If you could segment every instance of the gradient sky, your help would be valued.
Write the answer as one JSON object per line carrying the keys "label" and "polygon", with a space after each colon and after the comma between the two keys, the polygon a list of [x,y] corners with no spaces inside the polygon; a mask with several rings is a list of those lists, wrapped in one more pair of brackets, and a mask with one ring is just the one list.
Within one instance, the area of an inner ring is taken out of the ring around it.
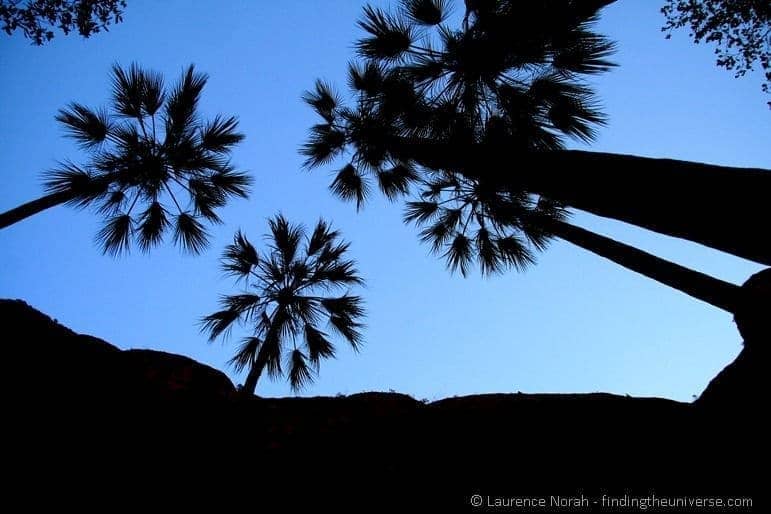
{"label": "gradient sky", "polygon": [[[217,295],[234,291],[231,280],[222,276],[217,261],[238,227],[256,242],[267,229],[266,219],[279,210],[292,220],[310,225],[322,215],[341,229],[368,285],[363,292],[369,313],[365,347],[359,355],[340,345],[337,360],[323,362],[318,380],[301,393],[308,396],[391,389],[423,399],[487,392],[607,392],[690,401],[740,350],[740,338],[729,315],[562,241],[555,241],[530,270],[488,278],[452,276],[418,239],[415,228],[401,224],[401,208],[378,197],[359,213],[327,192],[331,170],[303,171],[298,150],[316,116],[299,98],[320,77],[344,87],[346,63],[354,56],[353,43],[360,34],[356,25],[363,3],[351,0],[258,2],[250,1],[129,0],[124,22],[88,40],[58,36],[46,47],[35,47],[19,36],[0,36],[0,174],[0,211],[41,196],[40,173],[66,158],[82,162],[84,157],[53,119],[58,109],[75,100],[93,107],[108,103],[110,64],[136,62],[163,73],[171,83],[190,62],[211,76],[201,101],[204,114],[237,114],[247,138],[234,154],[234,163],[253,174],[256,184],[250,200],[235,201],[221,212],[226,224],[215,229],[210,249],[201,257],[184,256],[170,244],[145,255],[138,252],[116,259],[102,256],[93,241],[100,219],[92,213],[59,206],[0,232],[0,297],[20,298],[77,331],[98,336],[122,348],[148,348],[181,353],[226,371],[237,384],[242,379],[225,365],[237,341],[208,344],[196,325],[198,318],[217,309]],[[618,42],[617,69],[594,81],[610,120],[591,149],[771,169],[771,121],[759,74],[740,79],[715,66],[711,47],[693,45],[684,31],[667,41],[661,32],[660,0],[622,0],[606,9],[597,28]],[[575,215],[573,222],[738,285],[761,267],[696,245],[588,215]],[[286,381],[259,383],[257,393],[271,397],[291,394]]]}

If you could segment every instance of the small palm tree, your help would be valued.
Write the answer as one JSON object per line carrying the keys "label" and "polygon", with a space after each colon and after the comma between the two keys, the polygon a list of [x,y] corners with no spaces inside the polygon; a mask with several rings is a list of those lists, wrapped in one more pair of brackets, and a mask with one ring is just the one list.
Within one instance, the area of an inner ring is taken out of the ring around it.
{"label": "small palm tree", "polygon": [[269,220],[268,251],[260,254],[241,231],[236,233],[233,243],[226,248],[223,258],[223,270],[245,284],[245,292],[221,297],[222,310],[202,318],[202,331],[208,332],[210,342],[222,335],[227,335],[236,320],[251,327],[252,334],[244,338],[230,362],[238,372],[249,369],[242,391],[252,394],[264,370],[273,378],[281,376],[285,368],[291,388],[296,391],[311,382],[318,372],[321,359],[335,357],[334,346],[321,325],[323,321],[357,351],[362,343],[361,329],[364,312],[362,299],[346,291],[338,296],[330,293],[363,284],[353,261],[345,259],[350,244],[339,240],[339,233],[321,219],[309,236],[302,225],[292,225],[280,214]]}
{"label": "small palm tree", "polygon": [[115,64],[112,69],[113,95],[111,109],[90,109],[75,102],[60,111],[56,118],[83,149],[90,153],[90,159],[84,167],[67,162],[45,176],[48,195],[0,215],[0,229],[51,207],[64,203],[79,207],[94,206],[105,218],[104,227],[98,232],[97,239],[105,253],[118,254],[129,249],[133,237],[141,250],[146,251],[161,243],[167,232],[172,231],[174,242],[187,251],[200,254],[209,239],[203,222],[220,223],[216,210],[225,205],[230,196],[247,197],[250,179],[245,173],[235,170],[230,163],[230,152],[245,137],[237,131],[237,118],[218,116],[209,121],[201,120],[197,111],[199,99],[208,77],[195,71],[191,65],[172,89],[166,91],[161,75],[132,64],[127,70]]}

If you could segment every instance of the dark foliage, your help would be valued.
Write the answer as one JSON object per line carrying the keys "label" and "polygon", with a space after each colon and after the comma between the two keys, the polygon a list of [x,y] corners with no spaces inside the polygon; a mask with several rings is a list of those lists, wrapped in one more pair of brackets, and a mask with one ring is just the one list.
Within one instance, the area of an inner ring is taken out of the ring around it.
{"label": "dark foliage", "polygon": [[613,65],[607,60],[615,45],[590,29],[600,8],[609,2],[562,2],[534,1],[467,2],[467,15],[460,29],[446,25],[448,2],[433,0],[402,0],[394,13],[367,5],[359,25],[367,34],[357,44],[360,61],[350,65],[348,81],[354,105],[348,107],[330,85],[320,81],[304,98],[324,121],[312,128],[310,137],[303,150],[308,168],[328,164],[345,155],[347,160],[330,184],[333,194],[362,206],[375,185],[390,201],[412,194],[414,198],[406,204],[405,220],[424,226],[420,237],[445,258],[450,268],[465,275],[476,261],[483,273],[500,272],[510,267],[521,268],[534,261],[534,251],[544,248],[549,237],[545,222],[562,220],[566,212],[557,204],[520,190],[502,187],[493,178],[501,169],[426,168],[416,164],[393,144],[398,140],[426,140],[457,145],[495,143],[511,146],[512,153],[561,149],[566,138],[591,141],[596,127],[604,122],[591,89],[580,77],[605,71]]}
{"label": "dark foliage", "polygon": [[2,29],[10,36],[17,30],[21,30],[26,38],[31,39],[35,45],[41,45],[53,39],[55,29],[60,30],[66,35],[75,30],[86,39],[93,34],[108,30],[108,25],[122,22],[123,10],[126,6],[126,0],[0,0],[0,20],[3,24]]}
{"label": "dark foliage", "polygon": [[767,0],[668,0],[661,10],[666,18],[666,23],[662,29],[670,37],[672,30],[688,27],[695,43],[714,43],[717,65],[735,72],[736,77],[743,76],[758,64],[765,75],[765,82],[762,86],[764,92],[770,93],[771,81],[771,3]]}
{"label": "dark foliage", "polygon": [[325,321],[331,331],[339,335],[356,350],[362,343],[361,329],[364,312],[362,299],[346,292],[338,297],[331,293],[363,284],[353,261],[345,259],[349,244],[339,240],[339,234],[321,219],[309,234],[301,225],[292,225],[279,214],[270,220],[270,232],[266,237],[269,249],[260,254],[240,230],[224,252],[222,265],[225,272],[244,282],[244,292],[223,296],[220,301],[221,310],[202,319],[202,330],[208,333],[210,341],[227,334],[237,321],[251,328],[251,335],[243,339],[230,363],[239,371],[248,369],[251,377],[245,385],[251,393],[264,368],[273,378],[286,374],[293,390],[299,390],[312,381],[319,370],[321,359],[335,357],[334,348],[329,334],[319,325]]}
{"label": "dark foliage", "polygon": [[171,231],[174,242],[183,250],[196,254],[206,248],[208,236],[204,223],[221,223],[216,211],[232,197],[246,197],[251,178],[231,165],[229,154],[244,136],[238,132],[236,118],[218,116],[207,122],[198,117],[198,102],[207,77],[190,66],[173,88],[166,89],[160,75],[132,64],[127,70],[115,64],[112,71],[113,95],[111,109],[93,110],[75,102],[59,112],[57,119],[68,133],[92,157],[84,167],[66,163],[47,174],[46,183],[49,193],[72,193],[69,203],[80,207],[95,206],[107,221],[96,237],[105,253],[118,254],[129,250],[133,238],[143,252],[163,242],[164,235]]}

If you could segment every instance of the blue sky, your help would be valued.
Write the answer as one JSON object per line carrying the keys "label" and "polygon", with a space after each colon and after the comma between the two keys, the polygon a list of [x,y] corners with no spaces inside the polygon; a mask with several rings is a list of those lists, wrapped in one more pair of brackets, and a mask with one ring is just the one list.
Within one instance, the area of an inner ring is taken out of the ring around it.
{"label": "blue sky", "polygon": [[[61,159],[84,159],[52,117],[71,100],[97,107],[108,103],[110,64],[136,62],[162,72],[171,83],[190,62],[211,76],[201,103],[204,114],[237,114],[247,138],[234,154],[234,163],[253,174],[256,184],[250,200],[233,202],[221,213],[226,223],[215,230],[210,249],[200,257],[184,256],[170,244],[147,255],[136,252],[118,259],[102,256],[93,241],[100,220],[91,212],[57,207],[0,232],[0,297],[21,298],[75,330],[99,336],[123,348],[144,347],[184,354],[226,371],[237,384],[240,378],[225,366],[236,341],[208,344],[196,325],[198,318],[215,310],[218,295],[234,289],[218,268],[219,255],[239,227],[255,241],[266,231],[266,219],[279,210],[293,221],[311,224],[322,215],[343,232],[368,284],[363,292],[369,313],[365,347],[359,355],[341,346],[336,360],[323,362],[319,378],[302,395],[328,395],[390,389],[428,399],[483,392],[607,392],[690,401],[740,351],[740,338],[729,315],[564,242],[556,241],[527,272],[484,278],[451,276],[418,240],[415,228],[402,225],[400,207],[378,197],[359,213],[327,192],[330,170],[302,171],[298,148],[316,117],[299,99],[319,76],[344,87],[346,64],[352,57],[362,3],[356,1],[210,2],[130,0],[123,23],[88,40],[58,36],[46,47],[34,47],[20,37],[0,37],[0,114],[3,124],[0,140],[0,211],[41,196],[40,174]],[[619,42],[618,68],[594,81],[610,120],[591,149],[771,169],[771,121],[758,74],[738,80],[715,66],[711,47],[693,45],[684,31],[665,41],[658,1],[622,1],[606,9],[597,29]],[[587,215],[576,215],[573,222],[731,282],[740,283],[761,266],[692,244]],[[275,397],[291,394],[286,381],[259,383],[258,394]]]}

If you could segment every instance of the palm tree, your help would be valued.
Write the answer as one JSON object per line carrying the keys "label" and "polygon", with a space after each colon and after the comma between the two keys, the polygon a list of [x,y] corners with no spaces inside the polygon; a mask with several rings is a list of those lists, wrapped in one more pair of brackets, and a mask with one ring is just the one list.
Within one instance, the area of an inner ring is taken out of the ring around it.
{"label": "palm tree", "polygon": [[221,297],[222,310],[202,318],[202,331],[208,332],[210,342],[222,335],[227,335],[236,321],[249,325],[253,334],[244,338],[230,362],[238,372],[249,369],[242,391],[252,394],[264,370],[273,378],[283,375],[282,359],[288,369],[287,375],[292,389],[296,391],[311,382],[318,372],[321,359],[335,357],[334,345],[320,323],[325,320],[329,328],[358,351],[362,341],[361,329],[364,312],[362,299],[346,291],[336,296],[332,292],[363,284],[353,261],[345,259],[349,244],[340,240],[338,231],[332,230],[329,224],[320,219],[309,236],[302,225],[292,225],[280,214],[269,220],[270,229],[268,251],[260,254],[241,231],[236,233],[233,243],[225,249],[222,269],[244,283],[245,292]]}
{"label": "palm tree", "polygon": [[595,127],[605,122],[590,87],[579,78],[609,70],[613,43],[590,29],[601,8],[615,0],[564,2],[467,1],[467,15],[462,29],[451,29],[447,23],[446,0],[401,0],[397,15],[367,6],[359,24],[368,34],[357,44],[362,63],[351,67],[349,83],[357,95],[355,108],[337,108],[337,98],[321,83],[322,94],[308,97],[325,122],[315,126],[306,151],[311,166],[327,162],[352,146],[358,172],[384,169],[389,162],[414,163],[430,169],[450,169],[473,178],[483,177],[502,188],[517,188],[602,216],[614,218],[669,235],[685,238],[758,262],[771,264],[771,245],[762,236],[771,221],[765,206],[771,191],[771,171],[733,168],[698,163],[563,149],[564,137],[592,141]]}
{"label": "palm tree", "polygon": [[[520,175],[500,179],[501,162],[477,153],[478,161],[463,159],[455,149],[507,147],[517,155],[559,155],[566,137],[592,141],[595,127],[605,122],[590,88],[578,78],[580,74],[601,72],[612,65],[605,59],[614,45],[588,29],[598,7],[570,4],[562,25],[555,24],[547,3],[532,2],[517,4],[517,13],[529,9],[528,25],[521,31],[505,32],[515,11],[507,2],[499,2],[492,19],[477,11],[468,29],[453,32],[442,24],[445,3],[438,0],[403,0],[400,17],[367,6],[361,26],[371,35],[359,42],[359,51],[366,62],[349,68],[349,84],[357,96],[355,108],[342,107],[340,97],[322,81],[304,98],[324,120],[313,128],[304,150],[309,168],[328,163],[350,148],[350,159],[338,172],[331,186],[334,193],[361,206],[372,189],[372,180],[387,197],[395,200],[417,186],[419,199],[407,203],[404,220],[426,226],[420,237],[446,258],[450,269],[466,274],[475,259],[484,273],[499,272],[511,267],[521,269],[534,261],[533,250],[543,250],[551,236],[559,237],[723,309],[733,309],[737,287],[566,223],[565,203],[519,182]],[[442,165],[429,166],[394,144],[394,140],[438,140],[446,151]],[[439,36],[416,45],[414,35],[421,26],[439,25]]]}
{"label": "palm tree", "polygon": [[498,273],[511,269],[521,270],[535,262],[534,250],[545,250],[551,237],[557,237],[678,290],[690,296],[732,313],[737,311],[740,287],[687,268],[571,224],[565,221],[567,214],[565,209],[544,197],[537,198],[522,192],[503,192],[462,176],[445,174],[425,183],[420,200],[406,202],[405,221],[424,227],[420,234],[423,241],[430,244],[434,252],[443,255],[450,271],[458,271],[465,277],[476,261],[483,274]]}
{"label": "palm tree", "polygon": [[0,214],[0,228],[4,228],[51,207],[66,203],[78,207],[94,206],[106,221],[96,237],[105,253],[118,254],[128,250],[133,237],[141,250],[146,251],[161,243],[166,233],[172,230],[174,242],[187,251],[198,254],[207,246],[208,237],[204,222],[221,223],[216,211],[231,197],[246,197],[251,180],[245,173],[235,170],[230,163],[230,152],[245,137],[237,131],[237,118],[219,115],[206,122],[198,115],[198,102],[208,77],[189,66],[175,86],[166,91],[161,75],[132,64],[127,70],[115,64],[112,69],[112,109],[90,109],[78,103],[72,103],[55,117],[79,145],[90,154],[90,159],[84,167],[69,162],[46,174],[47,195]]}

